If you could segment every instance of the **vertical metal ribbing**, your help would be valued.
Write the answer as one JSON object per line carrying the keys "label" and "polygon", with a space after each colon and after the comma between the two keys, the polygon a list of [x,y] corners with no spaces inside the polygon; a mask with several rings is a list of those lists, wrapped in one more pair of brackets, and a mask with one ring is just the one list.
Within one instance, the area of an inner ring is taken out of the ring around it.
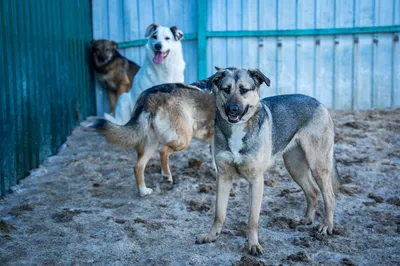
{"label": "vertical metal ribbing", "polygon": [[[316,61],[317,55],[317,49],[319,49],[320,45],[319,43],[317,46],[316,41],[316,36],[313,36],[314,49],[313,50],[313,91],[313,97],[316,97],[316,73],[317,65],[316,67],[317,59]],[[317,27],[317,15],[316,17],[317,9],[317,2],[318,1],[314,0],[313,21],[313,26],[315,30]]]}
{"label": "vertical metal ribbing", "polygon": [[[295,47],[294,46],[295,54],[294,58],[295,72],[295,79],[294,77],[295,85],[295,93],[298,93],[298,73],[299,69],[298,64],[299,59],[298,58],[298,46],[297,44],[298,38],[297,35],[294,39],[294,43]],[[298,27],[298,0],[296,0],[295,3],[295,28],[297,31]]]}
{"label": "vertical metal ribbing", "polygon": [[[374,79],[375,71],[375,67],[374,65],[376,61],[375,58],[375,52],[376,54],[374,40],[375,36],[373,35],[372,34],[371,52],[372,56],[371,57],[371,108],[374,108],[375,104],[375,98],[374,100],[375,94],[375,90],[374,86],[375,78]],[[375,25],[375,4],[376,4],[375,0],[373,0],[373,8],[372,23],[374,27]]]}
{"label": "vertical metal ribbing", "polygon": [[[333,35],[333,47],[332,51],[333,55],[332,56],[332,89],[332,108],[335,109],[336,105],[336,42],[336,37],[337,36]],[[336,1],[334,1],[333,4],[333,28],[337,27],[336,26]]]}
{"label": "vertical metal ribbing", "polygon": [[[244,53],[244,38],[242,38],[241,41],[241,59],[240,63],[241,67],[244,67],[244,55],[243,57]],[[243,21],[244,21],[243,17],[243,13],[242,11],[241,24],[241,29],[242,31],[244,27],[243,26]],[[245,0],[241,0],[241,10],[243,10],[243,1]],[[251,67],[253,67],[252,65]]]}
{"label": "vertical metal ribbing", "polygon": [[[7,131],[7,127],[9,123],[7,117],[8,113],[7,98],[8,88],[6,80],[6,76],[2,79],[0,79],[0,104],[3,108],[0,114],[0,121],[2,121],[0,128],[0,147],[5,150],[1,153],[10,152],[10,148],[8,144],[5,136]],[[0,195],[5,194],[5,187],[6,175],[9,175],[9,167],[7,164],[7,158],[3,155],[1,155],[0,160]],[[5,29],[6,23],[2,21],[5,17],[4,11],[5,9],[5,2],[0,2],[0,29]],[[6,73],[5,67],[8,58],[6,58],[7,54],[5,52],[4,56],[0,58],[0,73]],[[5,50],[6,42],[6,34],[4,30],[0,32],[0,44],[3,48],[3,52]]]}
{"label": "vertical metal ribbing", "polygon": [[[355,102],[355,89],[356,85],[355,74],[355,64],[358,54],[358,40],[356,43],[354,40],[355,36],[353,33],[352,38],[352,49],[353,53],[352,60],[352,71],[351,75],[352,79],[351,94],[351,109],[354,110]],[[356,7],[356,0],[353,0],[353,11],[352,26],[355,27],[355,23]]]}
{"label": "vertical metal ribbing", "polygon": [[197,34],[198,34],[197,38],[198,52],[197,50],[198,56],[198,78],[199,80],[207,78],[207,21],[207,15],[208,1],[204,0],[197,0]]}
{"label": "vertical metal ribbing", "polygon": [[[260,30],[260,0],[257,0],[257,30]],[[257,66],[260,70],[261,66],[260,68],[260,58],[263,60],[266,60],[260,57],[262,56],[259,52],[260,50],[260,48],[258,48],[258,51],[259,55],[258,53],[257,60]],[[258,43],[260,43],[260,38],[258,38]],[[263,71],[265,71],[264,69]]]}
{"label": "vertical metal ribbing", "polygon": [[33,92],[34,88],[32,70],[33,72],[33,67],[32,58],[33,43],[30,38],[32,34],[32,24],[30,20],[30,11],[28,6],[29,2],[26,0],[25,5],[20,6],[22,15],[24,17],[22,30],[25,35],[24,38],[28,40],[23,43],[23,55],[25,58],[24,69],[26,80],[26,91],[24,97],[24,104],[26,107],[26,111],[24,115],[25,124],[26,143],[25,150],[26,158],[26,164],[27,170],[32,169],[36,163],[34,161],[35,157],[33,151],[33,145],[35,141],[35,134],[33,128],[36,123],[36,116],[30,114],[36,113],[35,107],[38,108],[33,101]]}
{"label": "vertical metal ribbing", "polygon": [[[226,37],[224,37],[225,41],[225,48],[224,46],[225,54],[225,66],[227,67],[231,67],[229,66],[228,65],[229,50],[228,47],[228,38]],[[225,12],[225,30],[229,24],[228,19],[229,14],[228,13],[228,9],[226,9]],[[225,0],[225,6],[229,6],[229,0]]]}
{"label": "vertical metal ribbing", "polygon": [[[85,16],[87,10],[90,15],[90,4],[85,0],[87,4],[83,8],[81,0],[62,1],[58,0],[27,0],[25,1],[0,1],[0,43],[3,55],[1,59],[0,72],[0,103],[5,109],[0,115],[3,122],[0,126],[2,156],[0,164],[0,195],[2,195],[19,180],[26,176],[29,170],[37,166],[46,157],[57,150],[74,125],[73,118],[75,109],[73,104],[76,97],[85,98],[87,90],[93,98],[92,88],[90,82],[86,86],[89,72],[82,39],[91,39],[92,34],[89,26],[84,32],[81,25],[90,25],[90,16]],[[84,100],[83,105],[93,104],[93,99],[89,102]],[[64,18],[61,14],[68,14],[68,18]],[[93,106],[86,107],[89,110],[93,110]]]}
{"label": "vertical metal ribbing", "polygon": [[[280,54],[282,49],[280,45],[279,47],[279,39],[280,38],[276,37],[276,42],[277,46],[276,51],[276,59],[275,57],[276,65],[275,73],[276,81],[276,86],[275,93],[276,95],[279,94],[279,59],[281,58]],[[276,30],[280,29],[279,28],[279,0],[276,0],[276,15],[275,13],[276,21]]]}
{"label": "vertical metal ribbing", "polygon": [[49,82],[51,85],[47,87],[50,97],[51,109],[51,139],[52,137],[51,150],[54,154],[56,151],[60,136],[56,133],[63,127],[61,126],[64,122],[64,118],[62,115],[63,109],[57,108],[58,105],[63,107],[63,100],[60,92],[61,88],[58,86],[57,81],[58,77],[57,74],[60,67],[57,63],[56,59],[57,55],[57,51],[58,47],[55,47],[55,41],[54,37],[55,31],[54,13],[53,6],[54,2],[50,0],[46,0],[47,21],[49,24],[49,36],[48,41],[50,44],[50,50],[51,52],[49,60],[50,60],[49,65],[52,66],[51,71],[51,76]]}
{"label": "vertical metal ribbing", "polygon": [[[390,94],[391,99],[390,103],[390,107],[393,108],[395,107],[395,76],[397,73],[396,71],[395,73],[395,68],[397,65],[395,61],[396,51],[396,44],[398,43],[398,39],[396,43],[395,39],[396,33],[392,34],[392,38],[393,42],[392,41],[393,49],[392,47],[391,66],[391,96]],[[394,0],[392,3],[392,25],[396,24],[395,23],[396,5]]]}
{"label": "vertical metal ribbing", "polygon": [[[24,169],[23,139],[22,114],[20,93],[21,95],[21,79],[20,74],[21,66],[19,58],[13,58],[12,63],[12,78],[11,78],[14,82],[10,85],[17,89],[13,90],[15,102],[13,107],[14,109],[14,119],[16,135],[15,149],[16,171],[16,176],[9,179],[9,187],[15,185],[18,177],[23,175]],[[19,32],[17,20],[18,20],[16,11],[17,7],[16,8],[17,2],[10,2],[10,9],[8,13],[11,17],[9,26],[14,34],[10,34],[10,38],[11,44],[10,48],[11,52],[15,54],[15,48],[18,52],[19,48],[18,42]]]}

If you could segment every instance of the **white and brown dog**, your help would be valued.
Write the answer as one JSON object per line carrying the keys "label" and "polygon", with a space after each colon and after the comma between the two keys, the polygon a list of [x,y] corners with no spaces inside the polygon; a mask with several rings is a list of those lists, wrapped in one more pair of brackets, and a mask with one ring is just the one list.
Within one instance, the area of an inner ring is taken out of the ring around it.
{"label": "white and brown dog", "polygon": [[129,92],[122,94],[118,100],[115,111],[115,117],[105,113],[105,118],[115,124],[122,125],[126,124],[130,119],[138,96],[145,90],[154,86],[166,83],[184,83],[184,74],[185,64],[183,56],[181,41],[184,35],[176,26],[170,27],[166,27],[155,24],[150,24],[147,29],[145,35],[148,39],[146,46],[146,55],[145,60],[139,71],[136,75],[131,89]]}

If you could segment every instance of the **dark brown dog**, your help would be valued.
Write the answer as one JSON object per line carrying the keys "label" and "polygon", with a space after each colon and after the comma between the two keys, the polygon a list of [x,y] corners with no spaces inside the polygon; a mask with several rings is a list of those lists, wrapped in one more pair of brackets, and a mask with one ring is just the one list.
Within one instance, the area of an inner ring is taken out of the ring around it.
{"label": "dark brown dog", "polygon": [[107,90],[109,98],[109,104],[110,112],[114,112],[115,106],[118,99],[121,94],[130,90],[135,76],[140,67],[135,63],[122,56],[117,50],[117,42],[106,40],[92,40],[92,57],[94,62],[94,66],[99,80],[102,86]]}

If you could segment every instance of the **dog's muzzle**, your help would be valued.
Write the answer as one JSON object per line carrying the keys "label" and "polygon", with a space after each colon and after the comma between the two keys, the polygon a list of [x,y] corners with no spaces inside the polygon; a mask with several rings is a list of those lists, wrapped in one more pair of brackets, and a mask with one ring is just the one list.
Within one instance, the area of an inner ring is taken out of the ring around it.
{"label": "dog's muzzle", "polygon": [[240,108],[238,105],[234,104],[227,104],[225,110],[226,114],[230,123],[238,123],[241,119],[247,112],[249,108],[248,104],[243,112],[240,112]]}
{"label": "dog's muzzle", "polygon": [[102,55],[98,55],[100,56],[97,56],[97,59],[99,63],[103,63],[104,64],[108,62],[108,58]]}

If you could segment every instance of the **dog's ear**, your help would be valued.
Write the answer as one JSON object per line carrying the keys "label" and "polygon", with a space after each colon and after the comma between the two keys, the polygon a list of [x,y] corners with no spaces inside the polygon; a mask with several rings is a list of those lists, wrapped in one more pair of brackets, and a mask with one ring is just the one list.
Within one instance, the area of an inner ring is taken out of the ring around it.
{"label": "dog's ear", "polygon": [[218,87],[218,83],[225,75],[226,71],[224,70],[219,70],[219,71],[209,78],[208,82],[207,83],[207,87],[212,89],[213,91],[214,85]]}
{"label": "dog's ear", "polygon": [[147,37],[156,29],[158,29],[156,28],[160,26],[157,24],[150,24],[147,28],[145,33],[145,37]]}
{"label": "dog's ear", "polygon": [[270,86],[270,82],[269,78],[264,75],[260,70],[256,69],[252,70],[248,70],[249,75],[251,76],[258,86],[265,82],[267,86]]}
{"label": "dog's ear", "polygon": [[221,68],[217,66],[213,67],[218,71],[219,71],[223,68]]}
{"label": "dog's ear", "polygon": [[111,42],[112,47],[116,50],[118,49],[118,44],[116,42],[112,41]]}
{"label": "dog's ear", "polygon": [[170,29],[173,34],[176,41],[177,41],[181,40],[184,36],[183,32],[180,30],[175,26],[171,27]]}

